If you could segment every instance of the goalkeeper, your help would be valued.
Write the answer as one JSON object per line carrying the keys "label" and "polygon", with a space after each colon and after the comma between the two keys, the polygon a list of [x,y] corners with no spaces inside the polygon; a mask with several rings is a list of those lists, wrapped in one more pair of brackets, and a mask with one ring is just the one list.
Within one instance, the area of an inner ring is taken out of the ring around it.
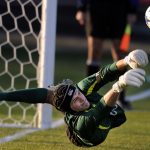
{"label": "goalkeeper", "polygon": [[[126,117],[124,111],[116,102],[119,95],[122,90],[128,86],[139,87],[144,83],[145,79],[145,70],[142,68],[148,64],[148,57],[146,53],[142,50],[135,50],[131,52],[125,58],[105,67],[101,68],[100,71],[88,77],[73,85],[70,80],[66,80],[56,86],[52,86],[48,89],[44,88],[40,88],[20,90],[11,92],[6,92],[0,93],[0,100],[13,101],[17,101],[29,103],[47,103],[52,105],[59,110],[64,113],[64,119],[67,126],[67,135],[73,144],[82,147],[90,147],[95,146],[103,142],[106,138],[110,130],[121,125],[126,121]],[[100,88],[107,84],[107,83],[116,80],[111,89],[102,97],[98,92]],[[124,72],[128,67],[132,68],[128,71]]]}

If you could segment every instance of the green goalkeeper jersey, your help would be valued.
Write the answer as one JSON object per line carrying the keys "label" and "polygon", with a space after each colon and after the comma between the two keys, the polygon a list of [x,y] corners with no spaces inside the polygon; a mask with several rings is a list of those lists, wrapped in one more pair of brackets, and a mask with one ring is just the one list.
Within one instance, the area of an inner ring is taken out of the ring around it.
{"label": "green goalkeeper jersey", "polygon": [[98,73],[102,81],[98,82],[97,82],[96,78],[96,74],[94,74],[82,80],[78,83],[77,82],[76,86],[86,97],[89,102],[90,102],[91,106],[89,109],[83,112],[66,113],[64,119],[68,127],[69,132],[68,135],[71,141],[75,144],[79,146],[86,147],[94,146],[99,144],[103,142],[106,138],[109,131],[113,128],[119,126],[123,123],[125,122],[126,118],[123,109],[118,105],[117,104],[113,107],[107,107],[105,103],[102,96],[98,93],[99,89],[109,82],[116,80],[121,75],[125,72],[123,71],[119,71],[116,66],[116,62],[112,64],[102,68],[101,69]]}

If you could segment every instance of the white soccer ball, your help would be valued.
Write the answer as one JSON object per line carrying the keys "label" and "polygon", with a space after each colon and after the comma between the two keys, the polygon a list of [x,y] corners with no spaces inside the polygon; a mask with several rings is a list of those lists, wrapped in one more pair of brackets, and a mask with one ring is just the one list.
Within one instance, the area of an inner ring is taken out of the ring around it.
{"label": "white soccer ball", "polygon": [[146,11],[145,14],[145,20],[148,27],[150,28],[150,6],[149,6]]}

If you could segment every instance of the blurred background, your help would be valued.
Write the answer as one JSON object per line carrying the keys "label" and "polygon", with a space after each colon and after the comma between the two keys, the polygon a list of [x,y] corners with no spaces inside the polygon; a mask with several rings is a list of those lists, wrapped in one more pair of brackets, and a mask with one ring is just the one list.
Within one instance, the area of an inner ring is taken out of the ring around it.
{"label": "blurred background", "polygon": [[[85,77],[86,73],[85,62],[86,64],[87,50],[87,46],[84,27],[79,25],[75,18],[76,10],[76,1],[73,0],[67,1],[58,0],[57,22],[57,26],[56,51],[56,63],[55,82],[59,81],[64,78],[70,76],[68,77],[72,77],[75,82],[77,80],[76,76],[84,77]],[[133,50],[134,49],[143,49],[148,52],[149,55],[150,51],[149,47],[150,37],[150,30],[147,26],[145,22],[145,12],[149,5],[150,5],[150,1],[148,0],[139,0],[139,5],[137,11],[137,18],[135,23],[134,24],[132,29],[131,40],[129,51]],[[69,54],[74,56],[73,59],[77,64],[79,62],[78,59],[81,58],[80,61],[81,62],[78,66],[76,72],[73,67],[71,72],[74,72],[74,76],[70,75],[69,71],[66,73],[62,68],[62,72],[64,71],[63,75],[61,77],[60,74],[61,74],[57,68],[57,59],[61,54],[62,56],[61,51],[66,59],[62,62],[70,62],[71,57],[67,57]],[[103,54],[104,52],[104,57],[102,57],[102,61],[101,61],[104,65],[113,61],[110,50],[110,42],[111,41],[107,40],[104,45]],[[147,78],[149,82],[149,74]]]}
{"label": "blurred background", "polygon": [[[57,41],[56,43],[57,51],[62,50],[68,51],[69,54],[75,50],[76,52],[80,51],[78,56],[82,55],[84,62],[86,61],[87,49],[84,26],[80,26],[78,22],[77,22],[75,18],[76,10],[76,1],[73,0],[67,1],[58,0],[57,22]],[[130,49],[129,51],[137,48],[146,50],[149,54],[149,47],[150,31],[145,22],[145,12],[150,3],[150,1],[148,0],[140,0],[139,2],[139,6],[137,12],[137,19],[134,25],[133,25],[131,41],[130,45]],[[107,59],[107,54],[110,58],[110,61],[112,61],[110,49],[110,42],[109,40],[105,42],[105,43],[103,52]],[[79,66],[79,70],[81,67],[86,67],[84,66]],[[85,68],[83,70],[84,74],[85,72]],[[76,57],[73,59],[77,59]],[[106,61],[101,61],[104,62]],[[57,73],[56,76],[57,78]]]}
{"label": "blurred background", "polygon": [[[70,53],[74,51],[74,49],[77,53],[79,51],[83,58],[84,63],[85,62],[87,49],[85,36],[84,27],[79,25],[77,21],[75,20],[76,6],[76,1],[72,0],[67,1],[59,0],[58,0],[57,17],[56,41],[56,51],[60,51],[64,50],[69,52]],[[130,50],[137,48],[140,48],[149,51],[149,43],[150,31],[146,25],[145,22],[145,11],[149,5],[150,1],[148,0],[140,0],[137,15],[137,19],[133,27],[132,36],[130,47]],[[38,6],[39,20],[37,18],[32,24],[33,32],[37,35],[39,34],[41,27],[40,23],[41,15],[41,4],[40,6],[41,0],[34,0],[34,3]],[[32,33],[27,36],[26,35],[25,39],[27,46],[30,50],[35,48],[38,47],[36,41],[33,34]],[[22,18],[18,19],[18,26],[19,30],[23,33],[28,33],[29,29],[29,26],[26,19],[25,18]],[[9,15],[5,15],[1,20],[6,28],[6,29],[11,30],[14,26],[13,18]],[[31,20],[35,15],[35,11],[34,7],[32,3],[28,3],[25,9],[26,9],[25,13],[26,13],[28,19]],[[12,1],[11,6],[12,11],[14,15],[15,16],[19,16],[19,13],[21,13],[20,4],[15,0],[16,1]],[[12,43],[18,43],[15,45],[19,45],[19,42],[20,34],[16,31],[11,32],[11,37]],[[0,4],[0,9],[1,7],[0,14],[4,13],[8,9],[4,0],[2,0]],[[3,27],[1,27],[0,30],[1,35],[0,39],[0,43],[2,43],[6,38],[6,33]],[[109,55],[111,54],[106,52],[110,51],[110,49],[109,45],[109,41],[107,41],[104,47],[104,48],[103,52],[108,54]],[[26,0],[21,0],[22,4],[26,2]],[[80,70],[84,66],[78,66]],[[54,80],[59,80],[56,73],[56,79]],[[15,36],[17,38],[12,38]],[[76,57],[73,59],[77,59]]]}
{"label": "blurred background", "polygon": [[[83,28],[84,27],[81,27],[75,19],[76,7],[76,1],[73,0],[67,1],[58,0],[58,5],[57,22],[57,34],[58,38],[61,36],[72,36],[77,38],[78,37],[80,38],[85,36],[85,34]],[[141,43],[148,43],[149,41],[150,31],[147,27],[145,23],[145,12],[147,8],[150,4],[150,1],[148,0],[139,0],[139,5],[137,13],[137,20],[135,24],[133,29],[132,42]],[[82,45],[82,42],[81,43]]]}

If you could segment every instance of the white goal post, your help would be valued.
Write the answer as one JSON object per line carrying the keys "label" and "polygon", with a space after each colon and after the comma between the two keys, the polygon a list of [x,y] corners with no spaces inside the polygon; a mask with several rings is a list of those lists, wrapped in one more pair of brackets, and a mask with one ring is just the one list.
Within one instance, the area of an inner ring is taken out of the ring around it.
{"label": "white goal post", "polygon": [[[54,78],[55,47],[56,29],[57,7],[57,0],[1,0],[0,5],[0,35],[1,33],[0,42],[0,91],[10,91],[20,89],[38,87],[48,87],[48,85],[53,84]],[[17,103],[2,101],[0,103],[0,126],[13,127],[35,127],[44,128],[51,127],[52,121],[52,110],[50,105],[42,104],[35,105],[33,104],[26,104],[18,102]]]}
{"label": "white goal post", "polygon": [[[56,31],[57,5],[57,0],[43,0],[42,13],[42,20],[41,37],[40,44],[41,42],[40,55],[40,64],[39,87],[47,87],[51,84],[53,84],[54,76],[54,71],[55,53],[55,47]],[[38,104],[39,117],[39,121],[38,126],[41,128],[46,128],[51,126],[51,110],[53,109],[50,109],[51,106],[47,104]]]}

